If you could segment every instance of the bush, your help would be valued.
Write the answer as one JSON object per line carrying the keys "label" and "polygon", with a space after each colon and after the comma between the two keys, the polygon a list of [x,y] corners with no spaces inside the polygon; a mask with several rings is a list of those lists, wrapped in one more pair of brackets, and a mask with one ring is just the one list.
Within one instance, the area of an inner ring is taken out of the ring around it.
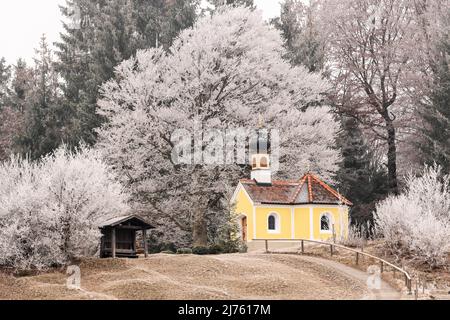
{"label": "bush", "polygon": [[116,180],[110,169],[102,160],[100,152],[82,147],[74,153],[64,146],[37,162],[17,157],[0,164],[0,265],[18,270],[43,269],[64,265],[78,258],[93,256],[98,252],[101,234],[98,226],[102,222],[128,210],[127,202],[128,197],[123,191],[123,187]]}
{"label": "bush", "polygon": [[192,254],[193,252],[194,251],[190,248],[179,248],[176,253],[179,254]]}
{"label": "bush", "polygon": [[148,252],[151,254],[163,253],[163,251],[170,251],[173,253],[174,253],[178,250],[177,249],[174,243],[170,242],[165,242],[159,243],[154,239],[150,239],[149,243],[148,244]]}
{"label": "bush", "polygon": [[226,254],[235,253],[246,253],[247,251],[247,247],[246,243],[240,240],[229,240],[227,241],[221,241],[217,244],[213,245],[214,249],[219,251],[219,253],[228,253]]}
{"label": "bush", "polygon": [[410,175],[407,179],[407,187],[405,193],[399,196],[391,196],[377,205],[375,216],[377,229],[384,237],[387,248],[397,254],[408,257],[414,261],[426,264],[433,268],[446,265],[448,261],[448,254],[450,250],[450,176],[442,176],[439,167],[426,167],[422,177],[417,177]]}
{"label": "bush", "polygon": [[218,244],[214,244],[209,247],[209,253],[212,254],[218,254],[225,253],[224,247]]}
{"label": "bush", "polygon": [[237,252],[242,253],[247,253],[248,249],[248,247],[246,243],[245,242],[241,242],[241,245],[239,247],[239,251]]}
{"label": "bush", "polygon": [[192,249],[192,253],[198,255],[205,255],[210,254],[210,250],[209,247],[201,246],[197,246]]}
{"label": "bush", "polygon": [[223,242],[215,244],[214,244],[207,247],[201,246],[195,247],[191,250],[193,254],[201,255],[205,255],[212,254],[210,255],[221,254],[236,253],[240,252],[244,253],[247,252],[247,246],[243,243],[241,241],[241,245],[237,248],[234,242]]}
{"label": "bush", "polygon": [[174,243],[170,242],[164,242],[160,244],[160,252],[166,251],[170,251],[174,253],[177,251],[176,245]]}

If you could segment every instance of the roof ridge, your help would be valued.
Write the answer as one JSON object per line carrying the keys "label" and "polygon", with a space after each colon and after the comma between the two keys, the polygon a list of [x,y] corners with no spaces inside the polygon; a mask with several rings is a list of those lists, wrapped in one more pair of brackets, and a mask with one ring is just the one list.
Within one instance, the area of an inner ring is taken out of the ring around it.
{"label": "roof ridge", "polygon": [[311,173],[307,174],[308,184],[309,200],[311,204],[312,203],[314,202],[312,189],[311,180],[311,174],[309,174]]}
{"label": "roof ridge", "polygon": [[295,200],[301,191],[302,188],[304,184],[306,179],[306,174],[304,177],[300,179],[299,184],[291,200],[292,203],[296,202],[295,201]]}

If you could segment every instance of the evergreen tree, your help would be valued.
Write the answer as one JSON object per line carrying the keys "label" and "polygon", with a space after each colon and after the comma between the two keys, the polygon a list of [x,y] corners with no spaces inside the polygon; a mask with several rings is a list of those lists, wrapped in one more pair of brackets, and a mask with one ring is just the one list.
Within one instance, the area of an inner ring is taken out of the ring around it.
{"label": "evergreen tree", "polygon": [[11,83],[11,105],[14,109],[18,111],[23,112],[27,109],[27,104],[32,93],[33,87],[33,79],[34,73],[32,69],[28,66],[24,60],[19,58],[16,64],[13,68],[13,75]]}
{"label": "evergreen tree", "polygon": [[134,23],[136,26],[138,38],[138,42],[135,49],[149,48],[154,47],[162,47],[167,50],[171,46],[173,41],[181,30],[191,27],[197,18],[197,10],[200,0],[155,0],[150,2],[147,0],[134,0]]}
{"label": "evergreen tree", "polygon": [[31,94],[33,83],[33,71],[27,67],[25,62],[23,60],[19,59],[16,65],[11,68],[13,72],[11,72],[12,75],[9,87],[5,87],[8,93],[7,100],[3,102],[3,109],[0,105],[0,161],[8,159],[12,153],[20,153],[22,149],[18,141],[22,135],[24,126],[24,112],[27,108],[27,104],[31,99],[27,99]]}
{"label": "evergreen tree", "polygon": [[10,66],[8,66],[5,59],[1,57],[0,62],[0,110],[7,104],[7,100],[9,95],[9,83],[11,75]]}
{"label": "evergreen tree", "polygon": [[[62,112],[63,108],[60,104],[60,94],[59,89],[58,74],[55,70],[53,57],[45,36],[42,36],[39,47],[36,51],[35,64],[31,80],[32,84],[31,93],[25,97],[21,81],[16,82],[19,102],[22,98],[25,108],[24,131],[21,135],[18,140],[24,154],[28,154],[32,159],[36,159],[54,150],[64,139],[62,132]],[[26,68],[22,63],[20,67],[22,69]]]}
{"label": "evergreen tree", "polygon": [[101,84],[114,76],[114,68],[122,61],[131,57],[137,50],[159,46],[168,48],[179,31],[192,25],[195,19],[198,0],[159,0],[155,1],[141,0],[113,0],[109,1],[101,0],[69,0],[67,5],[61,8],[63,15],[74,23],[63,23],[64,31],[61,35],[61,42],[57,43],[59,60],[58,69],[65,83],[63,88],[65,99],[65,107],[72,115],[70,123],[66,124],[70,131],[71,141],[65,141],[71,144],[75,144],[81,139],[90,144],[94,143],[96,139],[94,130],[102,123],[102,119],[96,112],[96,102],[99,96],[99,88]]}
{"label": "evergreen tree", "polygon": [[431,106],[422,107],[421,114],[424,124],[422,132],[424,140],[419,146],[421,153],[421,157],[426,164],[432,165],[435,163],[441,166],[444,173],[450,173],[450,70],[449,72],[450,42],[447,37],[446,41],[442,41],[439,47],[441,53],[437,67],[437,71],[434,77],[434,87],[431,96]]}
{"label": "evergreen tree", "polygon": [[322,38],[317,24],[318,2],[313,0],[307,5],[300,0],[285,0],[281,5],[281,13],[280,17],[272,20],[272,24],[281,31],[288,53],[286,58],[294,65],[303,65],[311,72],[316,72],[322,70],[324,65],[324,42]]}
{"label": "evergreen tree", "polygon": [[388,194],[388,180],[386,172],[375,159],[373,151],[370,150],[355,119],[342,117],[342,126],[343,129],[338,138],[338,144],[342,151],[343,159],[336,177],[338,182],[337,186],[342,193],[354,203],[350,213],[352,222],[358,224],[373,220],[372,213],[375,207],[376,202],[385,198]]}

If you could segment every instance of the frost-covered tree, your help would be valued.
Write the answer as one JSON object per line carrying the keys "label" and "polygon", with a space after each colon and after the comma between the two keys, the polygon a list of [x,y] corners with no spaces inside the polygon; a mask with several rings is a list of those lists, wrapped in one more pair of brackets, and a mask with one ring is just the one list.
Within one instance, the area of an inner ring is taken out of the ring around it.
{"label": "frost-covered tree", "polygon": [[108,166],[103,162],[99,153],[82,147],[75,154],[63,146],[37,163],[18,157],[13,157],[8,161],[0,164],[0,231],[0,265],[23,270],[28,269],[42,269],[57,265],[63,265],[75,258],[94,255],[98,250],[100,235],[98,227],[101,222],[116,216],[122,215],[128,210],[127,203],[128,197],[123,188],[114,178]]}
{"label": "frost-covered tree", "polygon": [[409,0],[323,0],[321,21],[323,25],[322,33],[326,35],[327,47],[326,54],[330,71],[330,78],[333,84],[332,96],[335,104],[343,114],[353,117],[368,130],[374,140],[384,141],[387,151],[386,156],[387,162],[389,185],[391,192],[398,193],[397,154],[399,128],[405,120],[403,116],[409,108],[399,100],[402,94],[402,80],[411,64],[411,40],[414,34],[411,27],[413,19],[413,1]]}
{"label": "frost-covered tree", "polygon": [[313,107],[320,101],[327,85],[319,75],[310,73],[302,67],[292,67],[282,58],[285,53],[279,33],[264,22],[259,12],[243,7],[222,7],[212,16],[203,17],[190,29],[183,31],[168,52],[161,49],[154,49],[138,52],[136,57],[122,63],[116,70],[116,78],[102,86],[103,98],[99,103],[101,114],[109,120],[99,131],[99,145],[108,160],[120,174],[123,182],[131,188],[136,202],[165,232],[165,236],[180,242],[180,230],[185,231],[183,241],[189,242],[192,236],[194,243],[204,245],[207,241],[207,228],[223,210],[220,204],[224,193],[223,185],[236,185],[238,179],[248,175],[248,167],[234,164],[222,165],[218,163],[208,164],[182,165],[171,161],[174,144],[172,135],[176,130],[183,129],[192,134],[198,129],[210,130],[245,128],[257,128],[259,115],[263,115],[267,128],[280,129],[280,156],[281,166],[277,176],[297,178],[309,167],[328,180],[336,170],[340,155],[334,148],[338,127],[327,107]]}
{"label": "frost-covered tree", "polygon": [[442,266],[448,264],[448,255],[450,251],[450,175],[442,175],[440,167],[426,167],[421,177],[410,175],[406,180],[407,187],[404,193],[398,196],[392,196],[377,205],[375,216],[378,229],[384,237],[388,249],[397,254],[410,257],[413,261],[426,264],[432,267]]}

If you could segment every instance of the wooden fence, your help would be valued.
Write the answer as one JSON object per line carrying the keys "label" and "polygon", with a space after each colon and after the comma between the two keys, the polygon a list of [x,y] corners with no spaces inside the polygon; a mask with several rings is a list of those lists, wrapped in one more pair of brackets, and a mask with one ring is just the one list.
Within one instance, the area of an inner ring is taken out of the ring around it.
{"label": "wooden fence", "polygon": [[403,274],[405,281],[405,285],[408,290],[408,294],[412,294],[412,281],[411,277],[407,271],[402,268],[395,265],[383,259],[367,253],[360,250],[354,249],[341,245],[333,243],[325,242],[316,240],[302,239],[254,239],[254,241],[265,241],[265,249],[266,253],[271,253],[269,250],[269,241],[278,242],[300,242],[301,246],[301,253],[304,254],[305,252],[305,243],[313,243],[330,247],[330,254],[332,257],[335,252],[335,248],[337,248],[352,252],[355,254],[355,264],[358,265],[361,256],[369,257],[377,261],[380,265],[381,273],[385,272],[386,266],[390,266],[394,274],[394,279],[396,271]]}

